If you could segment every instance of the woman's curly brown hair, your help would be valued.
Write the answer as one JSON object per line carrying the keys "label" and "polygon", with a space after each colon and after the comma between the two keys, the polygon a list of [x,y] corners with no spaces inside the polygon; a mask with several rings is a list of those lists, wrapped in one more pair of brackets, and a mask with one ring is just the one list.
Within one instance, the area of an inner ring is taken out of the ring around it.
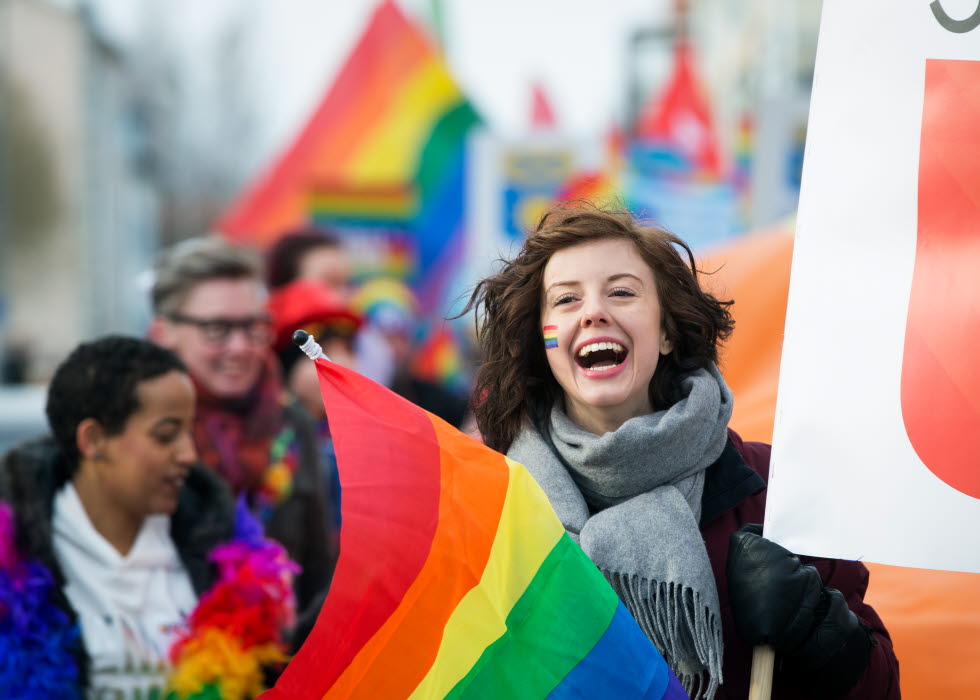
{"label": "woman's curly brown hair", "polygon": [[609,238],[630,240],[653,272],[661,305],[662,322],[673,351],[659,360],[649,388],[651,404],[657,411],[677,402],[681,376],[695,369],[717,363],[720,344],[730,336],[734,323],[729,309],[733,301],[720,301],[701,288],[692,251],[682,239],[661,229],[642,225],[630,211],[604,210],[582,201],[561,204],[545,214],[513,260],[501,260],[503,269],[478,283],[463,313],[475,308],[478,337],[485,357],[476,377],[474,411],[483,438],[491,448],[505,453],[517,435],[525,418],[543,417],[563,392],[549,369],[541,334],[540,317],[543,272],[552,254],[565,248]]}

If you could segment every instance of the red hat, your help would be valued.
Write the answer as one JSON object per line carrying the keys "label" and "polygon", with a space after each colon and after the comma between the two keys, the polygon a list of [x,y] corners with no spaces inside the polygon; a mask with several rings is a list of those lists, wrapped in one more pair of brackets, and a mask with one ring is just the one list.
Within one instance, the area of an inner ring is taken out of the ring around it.
{"label": "red hat", "polygon": [[321,283],[301,279],[280,287],[269,296],[268,309],[272,317],[275,334],[274,346],[276,350],[291,346],[293,332],[302,328],[318,339],[326,332],[333,332],[344,335],[353,335],[362,324],[362,317],[346,304],[329,288]]}

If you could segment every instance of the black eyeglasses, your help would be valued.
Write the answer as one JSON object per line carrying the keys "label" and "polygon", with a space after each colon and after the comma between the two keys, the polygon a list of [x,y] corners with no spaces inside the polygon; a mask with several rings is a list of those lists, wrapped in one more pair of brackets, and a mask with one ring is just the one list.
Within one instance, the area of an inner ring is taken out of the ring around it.
{"label": "black eyeglasses", "polygon": [[166,316],[171,322],[190,325],[199,329],[207,342],[217,345],[227,343],[236,330],[242,331],[249,342],[256,345],[265,345],[272,341],[273,328],[271,319],[266,316],[261,316],[237,319],[217,317],[208,319],[194,317],[175,313]]}

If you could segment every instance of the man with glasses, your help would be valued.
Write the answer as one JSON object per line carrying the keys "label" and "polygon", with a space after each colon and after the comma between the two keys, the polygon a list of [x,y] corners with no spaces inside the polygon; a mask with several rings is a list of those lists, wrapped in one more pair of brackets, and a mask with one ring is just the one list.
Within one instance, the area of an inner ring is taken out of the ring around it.
{"label": "man with glasses", "polygon": [[153,317],[149,337],[178,354],[189,370],[197,390],[195,439],[202,462],[222,475],[236,495],[243,495],[265,526],[267,535],[281,542],[302,570],[296,579],[298,610],[314,617],[331,578],[337,555],[325,516],[326,495],[320,473],[313,424],[296,401],[285,393],[271,346],[273,327],[266,309],[266,295],[259,259],[252,253],[213,236],[186,240],[158,259],[152,291]]}

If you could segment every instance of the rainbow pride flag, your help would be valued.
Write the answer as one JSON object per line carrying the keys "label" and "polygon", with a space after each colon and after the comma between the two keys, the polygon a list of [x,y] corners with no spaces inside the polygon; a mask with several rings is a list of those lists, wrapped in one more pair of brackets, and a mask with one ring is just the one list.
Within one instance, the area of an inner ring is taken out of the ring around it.
{"label": "rainbow pride flag", "polygon": [[525,469],[370,380],[325,360],[316,360],[322,392],[333,433],[343,489],[343,525],[340,556],[331,589],[311,634],[264,700],[307,698],[625,698],[674,699],[687,697],[676,678],[590,560],[566,534],[543,493]]}
{"label": "rainbow pride flag", "polygon": [[604,148],[604,161],[599,169],[577,172],[563,184],[555,203],[572,200],[586,200],[598,206],[625,207],[625,200],[621,188],[621,172],[625,164],[624,159],[625,142],[623,132],[614,125],[606,134]]}
{"label": "rainbow pride flag", "polygon": [[441,321],[426,330],[423,340],[416,349],[412,361],[412,367],[417,377],[459,392],[466,392],[470,385],[470,377],[467,371],[461,349],[463,342],[457,338],[457,330],[449,322]]}
{"label": "rainbow pride flag", "polygon": [[557,200],[559,202],[573,200],[584,200],[600,206],[614,205],[623,199],[618,185],[616,173],[608,171],[591,171],[577,174],[564,183]]}
{"label": "rainbow pride flag", "polygon": [[423,30],[408,18],[393,0],[383,0],[372,13],[366,29],[308,123],[278,161],[221,218],[216,228],[232,239],[264,248],[290,227],[309,222],[351,230],[358,228],[368,238],[392,230],[414,242],[414,268],[406,278],[415,288],[422,316],[443,317],[451,292],[454,274],[462,267],[465,195],[466,137],[480,119],[452,77],[442,56]]}
{"label": "rainbow pride flag", "polygon": [[547,349],[554,349],[558,347],[557,332],[557,325],[546,325],[543,329],[543,334],[545,345]]}

